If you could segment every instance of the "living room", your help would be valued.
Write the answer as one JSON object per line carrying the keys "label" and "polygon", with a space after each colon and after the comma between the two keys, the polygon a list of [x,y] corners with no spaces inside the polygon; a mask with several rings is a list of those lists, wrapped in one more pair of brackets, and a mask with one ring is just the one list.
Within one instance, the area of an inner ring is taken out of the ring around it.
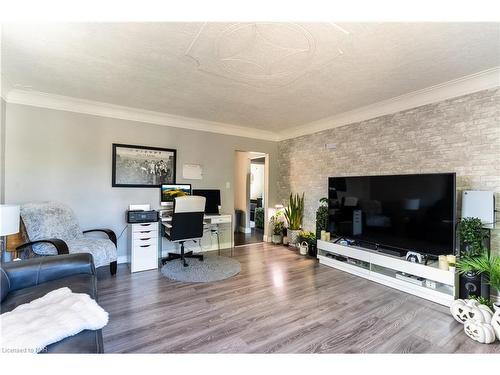
{"label": "living room", "polygon": [[[41,15],[1,20],[0,232],[2,243],[1,293],[2,357],[16,364],[23,353],[72,354],[95,362],[135,358],[126,354],[214,354],[228,361],[235,352],[265,368],[284,365],[280,356],[255,356],[259,353],[286,353],[304,369],[314,365],[315,356],[298,354],[328,354],[327,358],[341,358],[349,367],[357,361],[383,361],[383,357],[363,354],[418,354],[433,366],[465,365],[467,356],[445,354],[479,354],[487,372],[500,353],[500,234],[497,221],[500,192],[500,21],[488,4],[477,15],[468,4],[456,5],[457,16],[442,8],[412,17],[408,10],[389,16],[367,5],[364,11],[346,6],[289,15],[269,5],[268,11],[222,13],[223,4],[209,10],[199,4],[195,16],[179,5],[179,16],[159,17],[153,13],[117,15],[112,7],[95,18],[89,17],[93,5],[61,10],[57,19]],[[187,357],[174,355],[158,358],[160,368],[167,357],[180,372]],[[212,359],[195,357],[199,371]],[[38,356],[23,356],[36,366]],[[405,355],[400,361],[420,360]],[[356,352],[354,358],[337,356]]]}

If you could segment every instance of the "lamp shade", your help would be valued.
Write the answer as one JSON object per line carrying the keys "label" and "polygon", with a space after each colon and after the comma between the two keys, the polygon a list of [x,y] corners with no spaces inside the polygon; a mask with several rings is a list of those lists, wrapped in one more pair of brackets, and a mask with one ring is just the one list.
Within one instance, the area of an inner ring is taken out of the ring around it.
{"label": "lamp shade", "polygon": [[0,236],[6,236],[12,234],[18,233],[20,224],[20,207],[17,205],[0,205]]}

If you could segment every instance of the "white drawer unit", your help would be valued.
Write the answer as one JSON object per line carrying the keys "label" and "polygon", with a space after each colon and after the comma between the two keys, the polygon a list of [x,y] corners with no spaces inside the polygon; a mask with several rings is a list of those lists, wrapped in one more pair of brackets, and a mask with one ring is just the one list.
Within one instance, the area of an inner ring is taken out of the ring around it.
{"label": "white drawer unit", "polygon": [[156,222],[154,223],[142,223],[130,224],[130,225],[132,228],[132,232],[142,232],[150,230],[158,231],[158,223]]}
{"label": "white drawer unit", "polygon": [[158,269],[159,247],[159,223],[139,223],[137,224],[129,224],[128,235],[128,246],[131,272],[136,272],[154,269]]}

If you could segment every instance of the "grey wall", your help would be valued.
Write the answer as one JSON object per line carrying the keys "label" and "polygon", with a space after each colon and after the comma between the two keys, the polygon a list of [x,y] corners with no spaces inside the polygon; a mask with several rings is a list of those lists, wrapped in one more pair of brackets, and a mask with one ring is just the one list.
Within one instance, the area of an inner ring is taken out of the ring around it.
{"label": "grey wall", "polygon": [[[276,186],[276,157],[277,143],[246,138],[162,126],[13,104],[7,104],[6,128],[7,132],[5,198],[7,203],[22,203],[30,201],[57,200],[69,204],[75,211],[82,228],[109,227],[119,233],[125,226],[125,211],[130,203],[149,203],[156,208],[159,203],[159,189],[137,188],[111,188],[111,171],[112,143],[119,143],[173,148],[177,149],[177,181],[191,183],[194,187],[221,188],[223,212],[233,212],[233,182],[235,149],[261,152],[270,154],[270,185]],[[200,181],[182,180],[182,167],[184,163],[199,164],[203,166],[204,179]],[[119,256],[126,253],[126,234],[119,240]],[[272,188],[269,205],[273,206],[277,202]],[[230,182],[232,188],[226,189],[226,182]]]}
{"label": "grey wall", "polygon": [[[278,182],[280,199],[285,200],[290,192],[305,192],[305,228],[315,229],[315,212],[319,204],[319,199],[327,195],[327,177],[334,176],[446,172],[457,172],[457,191],[466,189],[479,190],[493,190],[496,194],[497,208],[500,204],[500,88],[480,92],[345,126],[281,142],[279,146],[279,167],[280,173]],[[500,224],[492,232],[492,249],[500,255]],[[338,147],[334,150],[325,150],[325,143],[335,143]]]}
{"label": "grey wall", "polygon": [[6,131],[6,103],[3,98],[0,98],[0,204],[4,203],[5,199],[5,144],[6,134],[5,129]]}

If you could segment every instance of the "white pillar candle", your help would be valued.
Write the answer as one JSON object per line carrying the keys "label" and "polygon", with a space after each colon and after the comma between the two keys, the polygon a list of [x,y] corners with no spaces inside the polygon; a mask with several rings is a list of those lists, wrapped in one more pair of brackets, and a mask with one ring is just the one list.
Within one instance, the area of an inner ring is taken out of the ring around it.
{"label": "white pillar candle", "polygon": [[448,262],[446,255],[440,255],[438,258],[438,265],[439,269],[446,270],[448,270],[449,269]]}
{"label": "white pillar candle", "polygon": [[455,264],[456,262],[456,256],[454,255],[447,255],[446,258],[448,263],[451,264]]}

